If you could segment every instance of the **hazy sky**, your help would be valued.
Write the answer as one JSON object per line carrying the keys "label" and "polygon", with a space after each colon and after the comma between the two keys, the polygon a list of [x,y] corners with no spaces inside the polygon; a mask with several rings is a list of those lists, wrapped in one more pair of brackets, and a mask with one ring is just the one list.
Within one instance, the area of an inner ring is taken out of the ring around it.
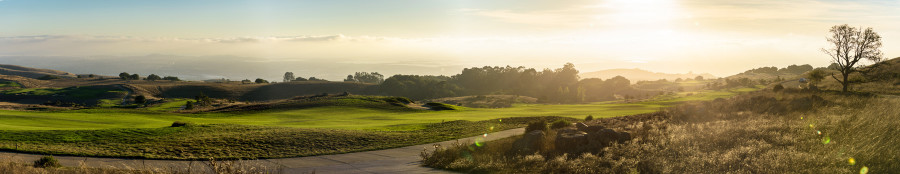
{"label": "hazy sky", "polygon": [[[565,1],[501,0],[404,0],[382,1],[371,0],[351,1],[248,0],[144,1],[116,0],[77,1],[71,0],[0,0],[0,64],[9,63],[39,66],[79,73],[128,71],[128,67],[141,66],[127,63],[150,57],[159,64],[133,71],[146,74],[164,70],[171,74],[204,77],[189,68],[206,65],[200,63],[184,66],[172,65],[187,59],[214,61],[217,66],[239,67],[246,64],[255,69],[244,76],[216,75],[235,79],[257,77],[275,79],[284,72],[319,69],[300,76],[319,76],[336,80],[355,71],[380,71],[384,73],[455,74],[464,66],[505,65],[555,68],[572,61],[582,72],[614,68],[639,68],[668,73],[708,72],[722,77],[760,66],[784,66],[795,64],[827,65],[830,59],[819,50],[826,45],[827,30],[834,25],[847,24],[874,28],[883,38],[885,57],[900,57],[900,1],[774,0],[734,1],[712,0],[624,0]],[[396,70],[404,66],[411,70]]]}

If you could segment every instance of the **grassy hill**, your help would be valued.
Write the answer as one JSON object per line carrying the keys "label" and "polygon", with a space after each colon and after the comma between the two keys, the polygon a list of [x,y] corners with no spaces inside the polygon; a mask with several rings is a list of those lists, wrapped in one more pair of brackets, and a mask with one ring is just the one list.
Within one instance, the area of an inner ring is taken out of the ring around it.
{"label": "grassy hill", "polygon": [[702,76],[706,79],[712,79],[717,77],[707,73],[697,74],[690,73],[686,74],[673,74],[653,72],[645,70],[639,69],[610,69],[599,71],[589,72],[578,74],[582,78],[593,78],[608,79],[617,76],[622,76],[628,79],[633,83],[640,81],[655,81],[661,79],[666,79],[672,81],[679,78],[684,79],[690,78],[692,79],[698,76]]}
{"label": "grassy hill", "polygon": [[85,87],[53,88],[30,88],[12,89],[0,91],[0,101],[28,104],[45,104],[59,106],[72,106],[76,105],[85,106],[93,106],[98,104],[102,100],[112,99],[118,101],[125,96],[127,92],[115,86],[89,86]]}
{"label": "grassy hill", "polygon": [[201,94],[209,96],[213,98],[219,98],[243,101],[264,101],[286,99],[290,99],[297,96],[316,95],[325,93],[336,94],[347,92],[354,94],[368,93],[368,89],[372,84],[336,82],[311,82],[296,82],[269,84],[251,84],[229,83],[178,82],[137,82],[127,85],[133,90],[143,95],[160,97],[165,98],[192,98]]}
{"label": "grassy hill", "polygon": [[38,78],[49,75],[64,78],[75,78],[76,76],[75,74],[56,70],[42,69],[25,67],[16,65],[12,65],[0,64],[0,75],[12,75],[25,77],[30,78]]}

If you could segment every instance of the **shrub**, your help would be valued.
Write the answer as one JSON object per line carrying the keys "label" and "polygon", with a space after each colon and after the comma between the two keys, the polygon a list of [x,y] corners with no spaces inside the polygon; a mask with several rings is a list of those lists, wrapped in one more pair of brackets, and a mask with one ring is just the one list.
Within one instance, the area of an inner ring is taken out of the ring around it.
{"label": "shrub", "polygon": [[146,97],[143,95],[137,95],[139,96],[135,96],[134,101],[136,103],[141,104],[146,103]]}
{"label": "shrub", "polygon": [[[165,76],[167,77],[163,77],[162,80],[176,81],[180,81],[181,80],[177,77],[173,76]],[[249,81],[248,79],[247,81]]]}
{"label": "shrub", "polygon": [[571,126],[571,123],[565,120],[557,120],[552,123],[550,127],[552,129],[559,129]]}
{"label": "shrub", "polygon": [[774,92],[778,92],[784,90],[784,86],[781,84],[775,84],[777,85],[773,86],[773,90]]}
{"label": "shrub", "polygon": [[585,121],[590,121],[594,119],[592,115],[588,115],[585,119]]}
{"label": "shrub", "polygon": [[194,105],[193,102],[189,101],[187,101],[185,106],[184,110],[190,110],[194,109]]}
{"label": "shrub", "polygon": [[444,110],[457,110],[457,108],[455,106],[447,104],[441,103],[437,103],[431,102],[433,103],[426,103],[425,105],[429,107],[433,110],[439,111]]}
{"label": "shrub", "polygon": [[382,100],[389,103],[401,103],[406,104],[413,103],[410,99],[403,97],[389,97],[382,99]]}
{"label": "shrub", "polygon": [[172,123],[171,127],[183,127],[188,125],[189,123],[178,121],[176,121]]}
{"label": "shrub", "polygon": [[41,77],[37,78],[40,80],[48,80],[59,79],[59,77],[50,75],[46,75]]}
{"label": "shrub", "polygon": [[34,162],[34,167],[41,168],[50,168],[61,167],[61,166],[57,160],[52,156],[45,156],[35,161]]}
{"label": "shrub", "polygon": [[528,132],[530,132],[536,130],[540,130],[545,132],[549,129],[547,126],[547,122],[543,120],[538,121],[534,122],[528,124],[525,129],[526,134]]}

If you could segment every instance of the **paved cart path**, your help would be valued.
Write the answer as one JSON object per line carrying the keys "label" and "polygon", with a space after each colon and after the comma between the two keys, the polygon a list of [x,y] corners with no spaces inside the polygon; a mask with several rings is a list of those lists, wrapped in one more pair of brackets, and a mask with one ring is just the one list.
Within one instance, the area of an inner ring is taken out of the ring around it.
{"label": "paved cart path", "polygon": [[[237,161],[233,164],[260,167],[273,170],[279,170],[285,173],[407,173],[452,173],[450,172],[420,166],[420,159],[419,155],[424,149],[433,150],[433,144],[439,144],[443,146],[449,146],[456,142],[473,142],[477,138],[482,138],[486,141],[499,139],[523,134],[525,128],[519,128],[487,134],[488,136],[478,136],[448,141],[390,149],[352,153],[304,157]],[[102,158],[67,156],[55,156],[63,166],[76,167],[83,165],[90,168],[102,168],[135,169],[185,172],[198,173],[212,173],[207,161],[152,160],[115,158]],[[9,152],[0,152],[0,161],[8,161],[29,164],[45,155],[28,154]]]}

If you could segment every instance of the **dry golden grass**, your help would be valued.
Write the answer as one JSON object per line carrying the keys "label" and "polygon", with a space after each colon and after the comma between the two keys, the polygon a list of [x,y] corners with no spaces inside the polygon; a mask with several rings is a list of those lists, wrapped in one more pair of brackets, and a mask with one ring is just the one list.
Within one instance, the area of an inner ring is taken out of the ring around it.
{"label": "dry golden grass", "polygon": [[560,154],[547,150],[531,155],[517,156],[506,153],[517,137],[487,143],[481,147],[464,144],[441,148],[433,152],[423,152],[425,166],[474,173],[857,173],[865,167],[870,173],[888,173],[900,170],[900,141],[898,137],[900,122],[900,98],[820,93],[781,93],[762,92],[724,100],[686,104],[639,119],[603,119],[589,123],[602,125],[628,131],[635,137],[632,141],[603,148],[599,154]]}
{"label": "dry golden grass", "polygon": [[254,165],[245,161],[217,161],[211,158],[202,168],[196,169],[171,169],[157,168],[147,169],[143,167],[130,167],[130,169],[94,168],[87,167],[83,164],[77,167],[41,168],[35,167],[31,165],[6,161],[0,161],[0,173],[23,174],[178,174],[201,173],[226,174],[274,174],[283,173],[281,168],[272,169],[262,166]]}

